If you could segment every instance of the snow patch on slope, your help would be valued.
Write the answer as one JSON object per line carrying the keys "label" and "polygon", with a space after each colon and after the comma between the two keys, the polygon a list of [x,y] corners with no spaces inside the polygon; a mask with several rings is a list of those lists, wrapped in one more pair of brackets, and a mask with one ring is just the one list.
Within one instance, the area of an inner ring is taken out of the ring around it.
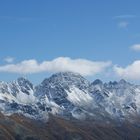
{"label": "snow patch on slope", "polygon": [[89,107],[91,104],[93,100],[93,98],[87,93],[81,90],[74,86],[72,86],[68,92],[67,90],[67,96],[68,94],[67,99],[75,105],[78,106],[85,107]]}
{"label": "snow patch on slope", "polygon": [[17,99],[20,103],[25,104],[34,104],[36,101],[36,99],[34,95],[33,96],[33,92],[34,91],[30,90],[30,95],[24,94],[26,93],[21,92],[17,94]]}

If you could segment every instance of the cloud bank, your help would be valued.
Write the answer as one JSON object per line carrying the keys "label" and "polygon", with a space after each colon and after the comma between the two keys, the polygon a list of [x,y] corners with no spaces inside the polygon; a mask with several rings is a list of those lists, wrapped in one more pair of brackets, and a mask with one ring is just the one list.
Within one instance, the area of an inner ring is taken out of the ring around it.
{"label": "cloud bank", "polygon": [[72,59],[68,57],[58,57],[58,58],[48,61],[38,62],[37,60],[33,59],[25,60],[18,63],[13,63],[12,58],[10,61],[10,57],[8,61],[11,64],[0,65],[0,72],[4,72],[22,74],[32,74],[46,72],[54,73],[57,72],[67,72],[65,71],[75,72],[80,74],[84,76],[93,76],[97,74],[101,74],[107,70],[108,69],[112,70],[113,69],[114,74],[118,77],[127,79],[132,80],[140,80],[140,60],[137,60],[135,61],[131,64],[125,67],[123,67],[116,65],[113,66],[111,62],[109,61],[92,61],[85,59]]}
{"label": "cloud bank", "polygon": [[102,72],[111,65],[111,62],[109,61],[103,62],[105,61],[92,61],[84,59],[72,59],[68,57],[59,57],[55,59],[50,61],[44,61],[40,63],[38,62],[34,59],[21,61],[20,63],[14,64],[1,65],[0,68],[0,72],[18,73],[21,74],[29,74],[45,72],[62,72],[69,71],[79,73],[82,75],[86,76],[98,74],[98,73]]}
{"label": "cloud bank", "polygon": [[136,60],[138,61],[135,61],[131,64],[127,66],[125,68],[115,65],[117,66],[113,66],[115,67],[113,68],[115,73],[118,74],[116,75],[122,78],[133,80],[140,80],[140,60]]}

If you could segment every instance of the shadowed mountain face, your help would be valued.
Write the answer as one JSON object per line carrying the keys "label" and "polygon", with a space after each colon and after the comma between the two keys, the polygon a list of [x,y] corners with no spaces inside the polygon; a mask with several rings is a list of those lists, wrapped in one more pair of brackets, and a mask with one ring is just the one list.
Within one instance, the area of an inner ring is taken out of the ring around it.
{"label": "shadowed mountain face", "polygon": [[28,79],[24,78],[18,78],[17,80],[10,83],[0,82],[0,109],[1,115],[0,126],[1,124],[0,133],[1,139],[31,140],[43,140],[47,139],[52,140],[67,139],[78,140],[87,139],[91,140],[98,139],[106,140],[111,139],[119,139],[117,140],[126,139],[139,139],[139,132],[140,125],[139,121],[140,115],[140,86],[138,85],[131,84],[124,80],[123,79],[118,82],[114,81],[115,82],[104,83],[98,79],[93,82],[90,82],[80,75],[76,73],[68,72],[62,72],[52,75],[50,78],[44,79],[42,83],[36,86],[33,85]]}

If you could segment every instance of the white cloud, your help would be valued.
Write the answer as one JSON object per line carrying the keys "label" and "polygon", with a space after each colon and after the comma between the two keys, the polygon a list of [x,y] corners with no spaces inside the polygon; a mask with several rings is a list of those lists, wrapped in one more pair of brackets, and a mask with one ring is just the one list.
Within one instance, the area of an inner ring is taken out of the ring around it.
{"label": "white cloud", "polygon": [[136,60],[138,61],[135,61],[131,64],[129,65],[124,68],[116,65],[115,67],[114,65],[114,71],[119,77],[127,79],[136,80],[140,80],[140,60]]}
{"label": "white cloud", "polygon": [[137,18],[139,16],[133,15],[118,15],[120,16],[115,16],[114,19],[124,19]]}
{"label": "white cloud", "polygon": [[121,21],[120,23],[119,21],[119,25],[118,23],[119,28],[127,28],[129,24],[129,23],[125,21]]}
{"label": "white cloud", "polygon": [[135,44],[130,47],[130,48],[135,51],[140,51],[140,44]]}
{"label": "white cloud", "polygon": [[44,61],[41,63],[39,63],[35,60],[34,59],[30,60],[25,60],[19,63],[15,64],[9,64],[0,66],[0,72],[6,72],[15,73],[28,74],[44,72],[63,72],[67,71],[76,72],[81,74],[85,76],[90,75],[94,75],[99,73],[103,71],[112,64],[111,63],[110,61],[105,62],[99,61],[91,61],[84,59],[72,59],[68,57],[60,57],[50,61]]}
{"label": "white cloud", "polygon": [[12,63],[14,60],[14,58],[12,57],[8,57],[4,58],[4,61],[8,63]]}

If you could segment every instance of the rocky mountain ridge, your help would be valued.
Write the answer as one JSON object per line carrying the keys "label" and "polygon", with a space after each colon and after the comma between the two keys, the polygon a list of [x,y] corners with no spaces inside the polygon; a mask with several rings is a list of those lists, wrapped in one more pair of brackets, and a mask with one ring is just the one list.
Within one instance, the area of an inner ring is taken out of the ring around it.
{"label": "rocky mountain ridge", "polygon": [[112,119],[121,121],[126,119],[132,121],[136,117],[140,115],[140,86],[132,84],[124,80],[120,80],[119,82],[114,82],[104,83],[98,79],[93,82],[90,82],[79,74],[70,72],[62,72],[54,74],[49,78],[45,79],[40,85],[34,86],[28,79],[24,78],[19,78],[15,81],[10,83],[0,82],[0,110],[3,114],[7,115],[11,115],[17,113],[33,119],[47,121],[49,114],[60,116],[64,118],[71,119],[71,118],[81,120],[94,119],[107,121]]}

